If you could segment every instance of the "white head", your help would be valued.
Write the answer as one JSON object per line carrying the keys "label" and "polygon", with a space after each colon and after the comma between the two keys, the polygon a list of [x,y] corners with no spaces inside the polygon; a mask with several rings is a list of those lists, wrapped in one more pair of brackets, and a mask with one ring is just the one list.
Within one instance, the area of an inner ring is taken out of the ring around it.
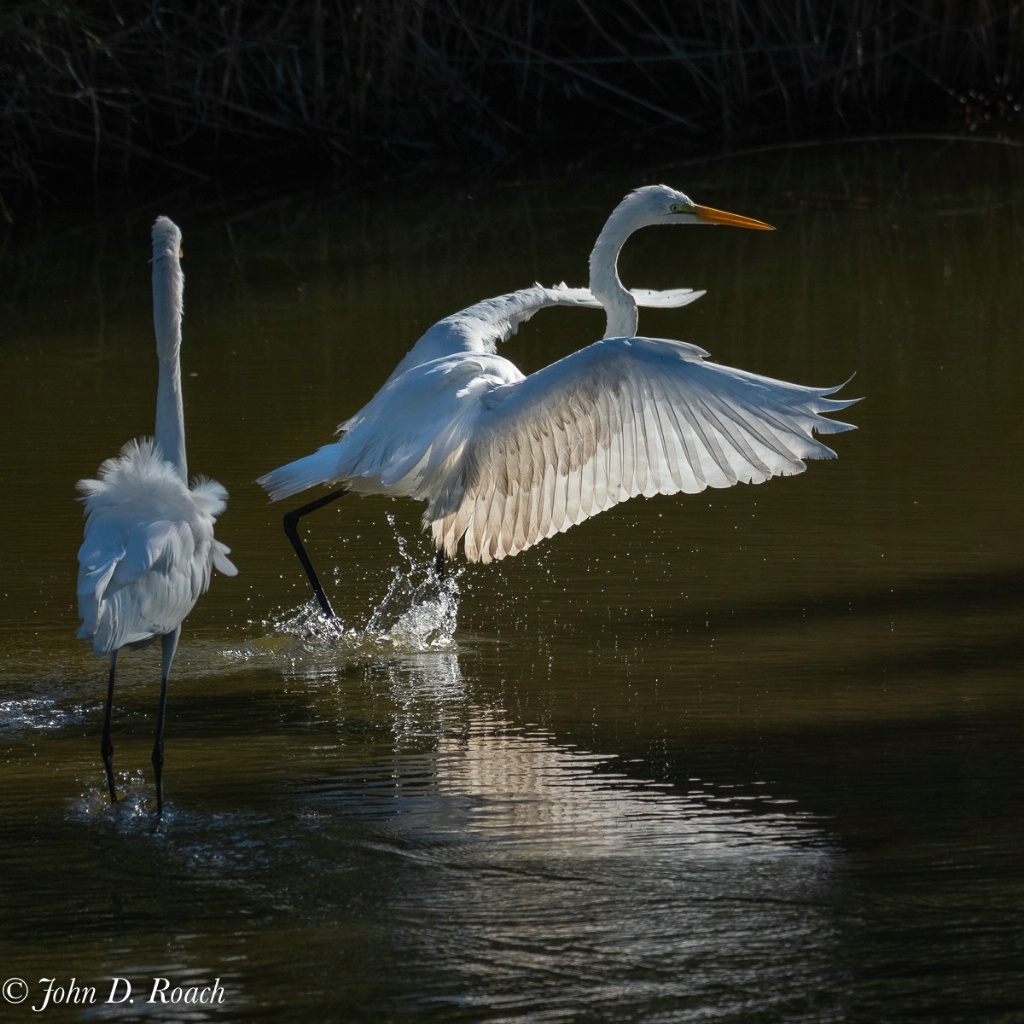
{"label": "white head", "polygon": [[184,276],[181,269],[181,231],[175,223],[165,216],[159,216],[152,226],[152,275],[154,322],[158,350],[177,361],[177,348],[181,340],[181,324],[183,312],[183,296]]}
{"label": "white head", "polygon": [[181,232],[177,225],[166,216],[159,216],[154,223],[152,229],[152,244],[154,261],[164,257],[169,257],[176,260],[181,257]]}
{"label": "white head", "polygon": [[683,193],[664,185],[651,185],[639,188],[627,195],[618,205],[610,218],[627,227],[630,232],[644,226],[660,224],[714,224],[748,228],[758,230],[775,230],[769,225],[760,221],[697,204]]}
{"label": "white head", "polygon": [[773,230],[770,225],[753,219],[696,204],[683,193],[664,185],[654,185],[639,188],[625,197],[613,211],[599,235],[590,256],[590,289],[605,307],[607,315],[606,337],[630,337],[635,335],[638,325],[636,302],[619,279],[617,271],[618,254],[627,238],[640,227],[662,224],[718,224],[762,230]]}

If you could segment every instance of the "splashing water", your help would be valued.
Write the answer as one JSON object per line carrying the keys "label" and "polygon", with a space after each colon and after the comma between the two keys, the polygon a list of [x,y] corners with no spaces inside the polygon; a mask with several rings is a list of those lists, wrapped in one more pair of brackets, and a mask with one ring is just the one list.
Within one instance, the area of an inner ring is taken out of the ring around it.
{"label": "splashing water", "polygon": [[357,627],[324,615],[315,601],[311,600],[269,625],[274,635],[286,638],[285,654],[298,659],[342,651],[347,654],[416,653],[454,650],[460,592],[459,581],[465,568],[451,565],[440,579],[431,561],[423,561],[410,552],[408,542],[397,529],[394,515],[388,513],[387,518],[396,538],[400,560],[392,569],[392,575],[383,598],[373,607],[365,626]]}
{"label": "splashing water", "polygon": [[110,803],[105,780],[86,789],[72,805],[70,810],[72,817],[80,819],[105,818],[114,817],[123,821],[134,819],[151,823],[155,806],[152,787],[147,784],[142,768],[133,772],[123,771],[116,773],[116,785],[118,792],[117,803]]}
{"label": "splashing water", "polygon": [[419,562],[409,551],[407,541],[396,529],[394,516],[389,513],[387,518],[395,534],[400,556],[405,564],[393,567],[393,575],[384,598],[372,613],[364,632],[366,636],[386,638],[391,642],[414,651],[451,648],[454,644],[459,592],[458,579],[462,570],[454,566],[440,579],[432,563]]}

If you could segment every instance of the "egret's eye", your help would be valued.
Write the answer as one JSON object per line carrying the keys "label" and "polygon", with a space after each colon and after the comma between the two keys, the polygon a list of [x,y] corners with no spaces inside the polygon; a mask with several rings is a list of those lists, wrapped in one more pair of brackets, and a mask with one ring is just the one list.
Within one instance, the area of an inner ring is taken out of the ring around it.
{"label": "egret's eye", "polygon": [[684,213],[691,212],[692,208],[691,206],[683,203],[674,203],[670,205],[670,213]]}

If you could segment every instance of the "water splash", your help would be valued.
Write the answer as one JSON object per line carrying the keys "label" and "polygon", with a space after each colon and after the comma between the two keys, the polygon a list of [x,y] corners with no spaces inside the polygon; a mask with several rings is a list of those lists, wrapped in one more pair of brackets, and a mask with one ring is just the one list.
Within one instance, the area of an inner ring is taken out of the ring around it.
{"label": "water splash", "polygon": [[408,542],[397,529],[394,515],[388,514],[387,519],[394,533],[400,558],[394,566],[383,597],[373,605],[364,625],[325,616],[313,599],[273,620],[261,623],[271,636],[236,653],[249,658],[267,653],[291,658],[294,666],[308,672],[320,663],[328,671],[335,665],[337,655],[415,654],[454,650],[460,592],[460,581],[465,569],[452,563],[439,578],[432,560],[425,560],[410,551]]}
{"label": "water splash", "polygon": [[33,695],[15,696],[0,700],[0,737],[14,737],[41,730],[51,731],[61,729],[68,725],[85,720],[85,709],[78,701],[72,702],[61,694],[38,696]]}
{"label": "water splash", "polygon": [[395,534],[402,563],[393,567],[392,577],[383,600],[373,611],[364,631],[364,636],[380,638],[409,651],[446,650],[454,647],[454,635],[457,624],[459,581],[463,568],[454,566],[448,567],[443,577],[439,577],[432,562],[423,563],[410,553],[407,540],[396,529],[394,516],[389,513],[387,518]]}
{"label": "water splash", "polygon": [[152,785],[148,784],[142,769],[116,772],[115,784],[118,795],[117,803],[111,803],[105,779],[98,780],[83,791],[69,809],[71,819],[84,820],[101,819],[124,823],[131,821],[152,821],[155,809],[155,791]]}

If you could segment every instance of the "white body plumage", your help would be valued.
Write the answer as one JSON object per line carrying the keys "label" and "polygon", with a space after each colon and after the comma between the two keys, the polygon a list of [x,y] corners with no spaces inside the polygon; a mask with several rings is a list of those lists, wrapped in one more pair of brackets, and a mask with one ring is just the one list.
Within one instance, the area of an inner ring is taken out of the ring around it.
{"label": "white body plumage", "polygon": [[[678,306],[680,293],[660,303],[656,293],[630,294],[619,281],[615,263],[624,240],[640,226],[661,223],[716,223],[765,229],[768,225],[701,206],[664,185],[632,192],[612,213],[591,254],[591,290],[533,288],[484,301],[439,322],[418,341],[377,394],[360,411],[339,426],[339,439],[258,479],[274,501],[316,485],[341,483],[351,491],[405,496],[428,501],[423,520],[437,547],[451,557],[462,539],[467,560],[486,562],[514,554],[632,496],[691,492],[802,472],[807,458],[833,458],[835,453],[813,435],[853,429],[825,416],[853,403],[828,397],[839,389],[805,387],[705,361],[708,353],[696,346],[675,340],[635,337],[637,301]],[[604,305],[609,318],[605,338],[527,376],[495,350],[523,321],[545,305]]]}
{"label": "white body plumage", "polygon": [[117,457],[106,460],[99,469],[98,479],[81,480],[78,485],[85,503],[87,522],[84,541],[79,551],[78,604],[82,622],[77,636],[91,641],[96,655],[109,654],[121,647],[141,647],[177,628],[209,586],[213,567],[231,577],[238,572],[228,558],[228,548],[214,537],[214,521],[226,508],[227,492],[220,484],[200,477],[190,490],[150,438],[128,442]]}

